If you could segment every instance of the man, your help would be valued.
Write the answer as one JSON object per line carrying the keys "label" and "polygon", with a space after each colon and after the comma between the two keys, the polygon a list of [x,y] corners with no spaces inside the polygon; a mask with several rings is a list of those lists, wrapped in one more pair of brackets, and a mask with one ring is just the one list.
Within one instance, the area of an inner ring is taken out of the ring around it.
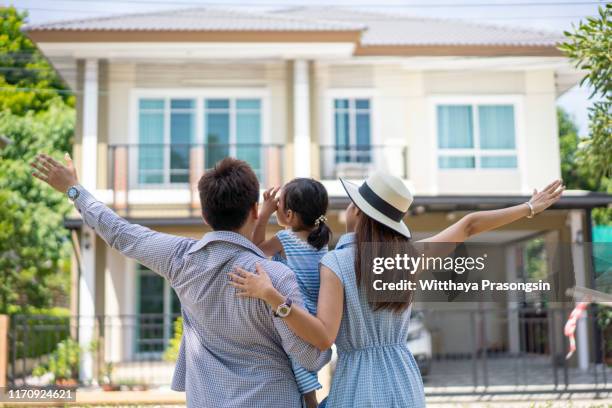
{"label": "man", "polygon": [[[264,255],[250,240],[258,214],[259,184],[254,172],[245,162],[227,157],[202,176],[198,185],[204,221],[214,230],[198,241],[156,232],[145,227],[127,222],[95,198],[80,185],[70,157],[66,155],[66,167],[47,155],[39,155],[33,164],[33,175],[47,183],[56,190],[67,194],[83,217],[84,222],[92,228],[113,248],[144,265],[167,279],[181,301],[183,320],[183,336],[174,375],[172,389],[187,392],[187,407],[301,407],[301,399],[287,355],[309,370],[319,370],[330,358],[331,351],[321,352],[294,335],[282,319],[290,313],[292,302],[301,304],[302,300],[294,274],[283,264],[267,260]],[[257,262],[268,271],[274,284],[286,297],[286,302],[273,312],[263,301],[237,297],[232,286],[228,284],[228,273],[238,266],[253,271]]]}

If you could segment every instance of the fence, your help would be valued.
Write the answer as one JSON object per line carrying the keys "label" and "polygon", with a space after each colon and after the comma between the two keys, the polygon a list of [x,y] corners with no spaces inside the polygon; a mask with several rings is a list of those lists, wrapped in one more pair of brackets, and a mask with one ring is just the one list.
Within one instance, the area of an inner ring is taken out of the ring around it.
{"label": "fence", "polygon": [[[18,315],[12,317],[9,330],[8,381],[9,386],[45,386],[61,378],[63,383],[75,383],[78,378],[80,359],[92,358],[92,376],[89,380],[134,388],[165,386],[170,384],[178,342],[173,342],[178,314],[141,314],[137,315],[103,316],[90,317],[76,316],[66,318]],[[88,344],[78,344],[78,326],[91,328],[94,334],[93,341]]]}
{"label": "fence", "polygon": [[[610,328],[601,331],[595,323],[595,309],[579,322],[578,331],[586,332],[587,338],[578,336],[578,350],[570,360],[565,359],[568,347],[567,339],[563,335],[563,327],[570,312],[569,308],[486,307],[480,304],[471,309],[462,309],[456,305],[448,309],[436,309],[427,305],[415,317],[411,326],[419,332],[412,331],[407,343],[420,365],[428,368],[424,380],[427,394],[432,396],[484,393],[612,392],[608,380],[612,373],[606,363],[612,356],[612,338]],[[58,360],[58,351],[65,354],[67,360],[74,347],[80,348],[81,357],[88,353],[92,356],[95,379],[100,382],[133,387],[150,387],[167,386],[171,381],[174,364],[171,359],[164,358],[176,353],[172,339],[180,338],[180,333],[175,333],[174,323],[179,315],[172,314],[151,314],[143,315],[99,316],[91,321],[78,316],[68,318],[20,316],[14,316],[10,323],[8,378],[9,386],[43,386],[49,383],[51,376],[36,377],[33,373],[36,366],[45,366],[53,359]],[[76,346],[71,340],[78,332],[78,325],[94,324],[94,340],[91,345]],[[66,377],[77,378],[78,366],[68,360]],[[59,343],[64,344],[63,348],[52,347]],[[586,346],[588,350],[586,354],[581,349]]]}
{"label": "fence", "polygon": [[408,179],[408,147],[404,145],[398,145],[388,144],[386,145],[328,145],[320,146],[319,154],[320,170],[320,178],[329,180],[341,177],[352,179],[364,179],[375,170],[383,169],[391,174],[395,175],[404,179]]}
{"label": "fence", "polygon": [[[262,187],[280,185],[284,179],[283,144],[251,144],[247,143],[235,144],[149,144],[126,144],[110,145],[108,149],[109,166],[108,171],[109,188],[113,191],[112,201],[114,208],[121,210],[129,208],[130,191],[138,190],[138,197],[150,196],[155,190],[163,190],[162,196],[168,196],[168,192],[172,192],[172,197],[177,199],[184,191],[185,201],[193,207],[199,207],[199,198],[197,188],[197,182],[204,171],[211,168],[220,160],[229,156],[244,160],[250,164],[260,181]],[[157,204],[163,202],[162,198]]]}
{"label": "fence", "polygon": [[[470,394],[475,392],[496,394],[503,393],[540,393],[569,391],[612,391],[612,387],[608,382],[611,372],[606,362],[612,355],[612,339],[610,329],[602,330],[596,325],[594,308],[579,323],[578,331],[585,330],[586,338],[577,334],[578,350],[568,361],[565,357],[568,351],[568,340],[562,333],[571,308],[558,308],[510,307],[500,308],[478,305],[478,310],[462,310],[455,305],[452,310],[436,310],[429,308],[422,311],[423,319],[432,339],[432,348],[430,370],[424,379],[428,395]],[[589,349],[583,354],[582,348]]]}

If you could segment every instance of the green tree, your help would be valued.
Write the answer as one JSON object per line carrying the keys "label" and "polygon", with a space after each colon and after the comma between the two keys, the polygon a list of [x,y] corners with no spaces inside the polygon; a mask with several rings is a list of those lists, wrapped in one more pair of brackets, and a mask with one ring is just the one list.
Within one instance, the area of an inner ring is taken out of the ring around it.
{"label": "green tree", "polygon": [[57,73],[28,37],[21,32],[27,13],[18,11],[13,7],[0,7],[0,111],[8,109],[15,114],[24,115],[30,110],[46,110],[58,95],[70,106],[74,106],[74,97]]}
{"label": "green tree", "polygon": [[0,7],[0,135],[6,136],[12,143],[0,151],[0,312],[15,311],[15,306],[47,307],[64,298],[69,290],[69,249],[66,230],[63,226],[63,219],[70,207],[63,196],[50,190],[31,177],[29,165],[36,153],[45,152],[57,156],[71,150],[71,140],[75,121],[74,98],[57,73],[32,42],[21,32],[27,13],[20,13],[13,7]]}
{"label": "green tree", "polygon": [[[565,31],[566,41],[558,47],[574,62],[576,67],[587,72],[580,84],[590,86],[593,90],[591,97],[593,103],[589,110],[589,137],[582,140],[576,153],[576,170],[590,180],[588,184],[593,189],[612,193],[612,23],[610,19],[612,11],[612,4],[608,3],[603,7],[599,7],[597,17],[588,17],[570,32]],[[612,209],[606,208],[593,210],[593,218],[596,224],[612,224]]]}
{"label": "green tree", "polygon": [[558,107],[557,112],[560,150],[562,178],[568,189],[577,189],[592,190],[597,188],[596,181],[588,176],[582,168],[577,163],[577,157],[581,140],[578,134],[578,127],[567,112],[562,108]]}
{"label": "green tree", "polygon": [[595,179],[597,189],[612,192],[612,184],[610,179],[612,175],[612,23],[609,18],[612,11],[612,4],[608,4],[599,8],[597,17],[589,17],[574,28],[572,32],[565,32],[566,40],[559,48],[572,60],[577,68],[587,72],[580,84],[589,85],[593,90],[590,98],[594,101],[589,111],[589,137],[582,142],[577,155],[577,163],[581,170]]}
{"label": "green tree", "polygon": [[36,113],[30,111],[24,116],[15,115],[8,110],[0,113],[0,134],[6,135],[13,143],[1,150],[0,171],[0,282],[0,312],[6,312],[10,305],[48,307],[68,293],[69,273],[69,243],[66,229],[62,225],[64,217],[71,207],[64,196],[47,188],[31,176],[29,164],[37,152],[50,152],[59,158],[62,152],[69,151],[75,118],[74,109],[67,107],[60,99],[50,103],[49,110]]}

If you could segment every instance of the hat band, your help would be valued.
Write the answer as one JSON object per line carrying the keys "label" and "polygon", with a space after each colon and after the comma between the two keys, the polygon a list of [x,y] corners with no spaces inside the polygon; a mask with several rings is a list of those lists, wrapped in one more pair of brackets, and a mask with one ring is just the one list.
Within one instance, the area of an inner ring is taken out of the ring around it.
{"label": "hat band", "polygon": [[401,221],[407,212],[403,212],[399,210],[393,206],[383,199],[378,195],[364,182],[359,188],[358,190],[360,194],[365,201],[377,210],[389,218],[397,222]]}

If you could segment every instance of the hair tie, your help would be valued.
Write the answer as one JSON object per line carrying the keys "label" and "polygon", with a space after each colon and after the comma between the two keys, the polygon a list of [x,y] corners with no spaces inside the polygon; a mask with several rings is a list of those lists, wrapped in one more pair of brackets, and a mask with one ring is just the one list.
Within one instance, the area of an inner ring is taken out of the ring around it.
{"label": "hair tie", "polygon": [[317,227],[321,224],[319,223],[326,223],[327,221],[327,217],[324,215],[322,215],[316,219],[314,225],[316,227]]}

